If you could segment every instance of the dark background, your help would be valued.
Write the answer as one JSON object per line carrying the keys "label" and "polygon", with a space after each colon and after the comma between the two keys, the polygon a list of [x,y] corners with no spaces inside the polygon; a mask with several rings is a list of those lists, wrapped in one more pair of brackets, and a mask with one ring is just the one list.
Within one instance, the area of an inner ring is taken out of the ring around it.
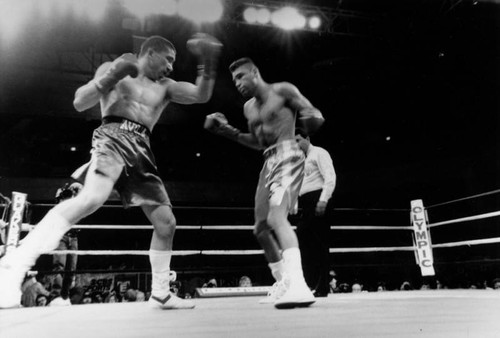
{"label": "dark background", "polygon": [[[304,31],[284,32],[276,28],[248,25],[237,20],[242,1],[228,1],[225,19],[199,28],[181,18],[155,15],[141,31],[123,28],[123,18],[134,19],[134,15],[118,6],[110,8],[104,23],[79,21],[69,13],[55,12],[50,24],[42,23],[34,11],[29,23],[14,42],[1,44],[0,79],[0,180],[65,179],[80,165],[88,160],[92,130],[100,124],[98,108],[78,114],[71,105],[75,90],[89,80],[100,63],[136,48],[138,39],[133,36],[161,35],[173,41],[178,50],[173,79],[193,82],[196,75],[196,59],[185,50],[185,41],[199,29],[215,36],[224,44],[214,95],[208,104],[188,106],[170,104],[154,131],[152,144],[161,174],[175,203],[190,205],[236,205],[252,207],[253,191],[263,161],[260,153],[208,133],[201,128],[205,116],[216,111],[224,112],[231,123],[242,130],[246,128],[242,112],[243,100],[234,88],[227,67],[236,58],[248,56],[255,60],[266,82],[291,81],[324,115],[327,123],[312,139],[313,144],[326,148],[332,156],[338,177],[338,185],[331,204],[336,208],[409,208],[410,199],[422,198],[427,205],[499,189],[499,184],[499,60],[500,6],[496,1],[402,0],[334,0],[330,1],[287,1],[339,14],[331,31],[317,32]],[[481,213],[498,209],[498,198],[492,197],[478,202],[465,203],[443,213],[430,213],[431,220]],[[483,229],[476,225],[463,230],[457,226],[450,232],[479,238],[497,235],[496,219],[490,219]],[[345,216],[338,213],[333,222],[359,224],[365,216]],[[190,218],[180,213],[179,224],[189,224]],[[409,224],[406,214],[392,224]],[[333,245],[346,246],[338,235]],[[210,194],[199,194],[202,189],[210,189]],[[498,254],[497,248],[489,248],[491,254]],[[385,222],[390,216],[377,216]],[[365,236],[355,236],[362,242]]]}
{"label": "dark background", "polygon": [[[215,111],[223,111],[235,126],[246,129],[242,113],[243,100],[232,85],[227,67],[236,57],[251,56],[268,82],[291,81],[323,112],[327,122],[312,141],[330,151],[339,177],[336,195],[339,204],[353,206],[406,206],[411,198],[441,201],[498,188],[498,59],[499,6],[494,2],[420,0],[398,1],[390,0],[372,1],[348,0],[343,1],[315,1],[306,3],[328,6],[323,9],[352,11],[361,18],[339,18],[338,32],[281,31],[275,28],[241,24],[231,17],[200,29],[218,37],[225,44],[215,91],[210,103],[192,106],[170,105],[154,133],[153,146],[163,178],[167,181],[189,181],[255,183],[262,161],[259,153],[211,135],[202,129],[204,116]],[[122,8],[111,8],[104,23],[80,22],[67,13],[56,12],[50,26],[34,14],[30,24],[19,34],[16,42],[2,44],[0,91],[0,175],[4,177],[67,177],[74,169],[87,160],[92,129],[98,125],[99,108],[78,114],[71,105],[75,90],[91,78],[100,61],[134,49],[134,35],[160,34],[172,40],[179,50],[173,77],[177,80],[194,81],[196,60],[186,52],[185,41],[199,28],[181,18],[156,16],[151,19],[148,30],[138,32],[123,28],[123,19],[133,17]],[[228,2],[228,11],[237,11],[239,2]]]}

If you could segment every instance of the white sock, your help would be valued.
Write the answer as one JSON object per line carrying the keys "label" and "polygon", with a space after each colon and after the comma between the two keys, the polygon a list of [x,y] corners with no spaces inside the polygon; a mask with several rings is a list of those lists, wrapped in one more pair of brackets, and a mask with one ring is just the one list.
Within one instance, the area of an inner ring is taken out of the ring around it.
{"label": "white sock", "polygon": [[162,251],[150,249],[149,252],[149,257],[152,270],[152,295],[160,298],[164,298],[169,294],[170,290],[170,264],[172,253],[172,251]]}
{"label": "white sock", "polygon": [[284,250],[282,253],[284,264],[284,269],[286,273],[290,275],[291,278],[304,279],[303,274],[301,262],[301,254],[299,248],[295,247]]}
{"label": "white sock", "polygon": [[20,246],[5,256],[2,263],[12,266],[14,268],[27,271],[33,266],[40,255],[56,249],[61,239],[66,232],[71,229],[71,225],[67,219],[62,216],[58,213],[51,210],[45,216],[31,232],[23,238]]}
{"label": "white sock", "polygon": [[272,275],[275,279],[278,282],[282,280],[284,269],[284,264],[283,259],[277,262],[269,263],[268,265],[271,271]]}

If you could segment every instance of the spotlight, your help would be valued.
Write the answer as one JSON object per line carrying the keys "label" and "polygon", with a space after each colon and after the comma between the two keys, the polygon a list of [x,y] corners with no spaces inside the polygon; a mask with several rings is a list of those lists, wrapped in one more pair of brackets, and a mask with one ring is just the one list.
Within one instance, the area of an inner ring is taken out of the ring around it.
{"label": "spotlight", "polygon": [[123,0],[126,8],[132,13],[140,19],[144,19],[144,18],[153,14],[157,12],[157,9],[162,7],[163,0],[141,0],[140,2],[135,0]]}
{"label": "spotlight", "polygon": [[304,28],[306,23],[306,18],[301,14],[300,14],[296,8],[286,6],[273,12],[271,20],[273,24],[283,29],[288,30],[296,29],[300,28]]}
{"label": "spotlight", "polygon": [[257,10],[257,22],[261,24],[268,24],[271,20],[271,13],[269,9],[265,8],[262,8]]}
{"label": "spotlight", "polygon": [[220,19],[222,16],[224,8],[220,0],[181,0],[178,4],[179,15],[180,15],[198,24],[214,22]]}
{"label": "spotlight", "polygon": [[11,41],[21,32],[28,20],[30,10],[34,4],[32,1],[0,1],[0,40],[3,39],[7,41]]}
{"label": "spotlight", "polygon": [[89,0],[85,1],[74,1],[73,4],[76,14],[86,17],[92,21],[98,21],[103,18],[107,6],[107,2],[100,0]]}
{"label": "spotlight", "polygon": [[244,20],[249,23],[256,23],[257,21],[258,16],[258,12],[256,8],[252,7],[249,7],[244,10],[243,15]]}
{"label": "spotlight", "polygon": [[321,19],[317,16],[313,16],[309,18],[308,23],[309,28],[314,29],[318,29],[321,25]]}

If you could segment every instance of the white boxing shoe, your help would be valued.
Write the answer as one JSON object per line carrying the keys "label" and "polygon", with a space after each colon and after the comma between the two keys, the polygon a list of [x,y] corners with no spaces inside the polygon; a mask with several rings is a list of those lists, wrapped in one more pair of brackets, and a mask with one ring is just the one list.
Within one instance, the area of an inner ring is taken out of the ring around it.
{"label": "white boxing shoe", "polygon": [[6,264],[2,264],[0,261],[0,309],[15,308],[21,307],[21,285],[23,281],[25,274],[22,270],[16,269]]}
{"label": "white boxing shoe", "polygon": [[163,309],[192,309],[195,307],[195,303],[193,301],[180,298],[169,292],[163,299],[152,295],[148,301],[149,305],[154,308]]}
{"label": "white boxing shoe", "polygon": [[284,278],[283,280],[275,282],[269,291],[266,297],[259,300],[259,304],[273,304],[286,292],[287,288]]}
{"label": "white boxing shoe", "polygon": [[303,279],[293,279],[289,280],[288,287],[286,291],[274,304],[277,309],[289,309],[297,307],[305,307],[309,306],[315,302],[315,298],[312,292],[307,285]]}

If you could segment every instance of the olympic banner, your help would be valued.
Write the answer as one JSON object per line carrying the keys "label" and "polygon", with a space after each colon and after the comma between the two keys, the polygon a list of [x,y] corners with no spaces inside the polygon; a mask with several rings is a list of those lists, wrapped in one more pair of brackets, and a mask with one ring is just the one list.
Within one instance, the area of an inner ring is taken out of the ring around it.
{"label": "olympic banner", "polygon": [[414,232],[414,245],[416,249],[416,257],[417,263],[420,267],[422,276],[435,276],[435,271],[433,265],[433,256],[431,239],[426,215],[422,200],[411,200],[411,221]]}
{"label": "olympic banner", "polygon": [[27,197],[27,194],[23,193],[16,192],[12,192],[12,198],[9,222],[7,229],[5,247],[5,254],[17,247],[19,241],[22,225]]}

